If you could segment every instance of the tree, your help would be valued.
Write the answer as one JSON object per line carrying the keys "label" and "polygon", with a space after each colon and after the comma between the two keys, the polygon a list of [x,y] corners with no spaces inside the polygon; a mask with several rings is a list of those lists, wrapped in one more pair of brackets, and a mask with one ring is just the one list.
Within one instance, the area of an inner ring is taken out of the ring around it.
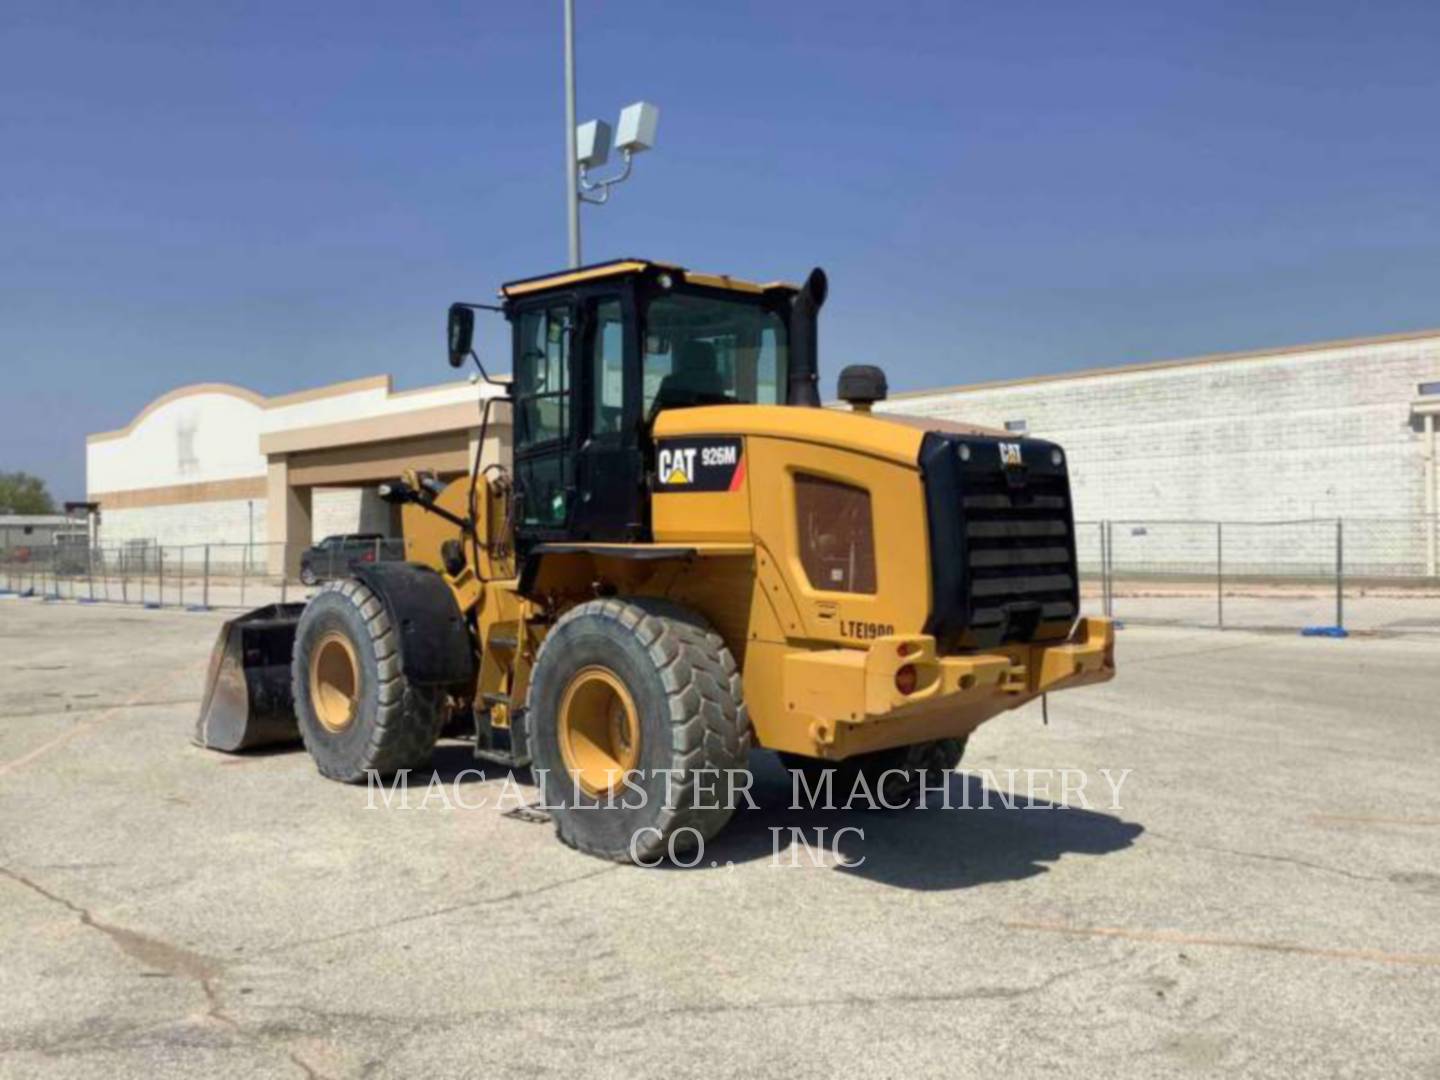
{"label": "tree", "polygon": [[0,511],[15,514],[55,514],[55,504],[42,479],[21,471],[11,472],[0,472]]}

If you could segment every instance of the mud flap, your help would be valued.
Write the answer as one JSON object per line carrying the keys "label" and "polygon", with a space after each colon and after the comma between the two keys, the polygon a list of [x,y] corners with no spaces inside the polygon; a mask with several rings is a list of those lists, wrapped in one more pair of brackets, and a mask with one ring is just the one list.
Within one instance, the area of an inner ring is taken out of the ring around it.
{"label": "mud flap", "polygon": [[298,623],[305,603],[269,604],[224,623],[212,651],[203,699],[194,734],[195,743],[214,750],[234,752],[299,740],[291,686],[291,656]]}

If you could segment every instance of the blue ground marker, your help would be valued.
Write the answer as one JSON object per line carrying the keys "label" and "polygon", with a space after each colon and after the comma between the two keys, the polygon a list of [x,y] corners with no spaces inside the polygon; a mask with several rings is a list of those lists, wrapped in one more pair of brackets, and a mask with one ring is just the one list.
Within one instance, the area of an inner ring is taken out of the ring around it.
{"label": "blue ground marker", "polygon": [[1312,626],[1303,628],[1300,632],[1301,636],[1310,637],[1345,638],[1350,636],[1345,628],[1338,626]]}

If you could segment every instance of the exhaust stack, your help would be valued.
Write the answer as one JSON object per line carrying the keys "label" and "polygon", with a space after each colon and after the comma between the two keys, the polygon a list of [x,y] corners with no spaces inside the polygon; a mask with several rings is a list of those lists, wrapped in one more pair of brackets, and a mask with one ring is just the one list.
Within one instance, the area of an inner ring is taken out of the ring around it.
{"label": "exhaust stack", "polygon": [[790,324],[790,363],[786,404],[814,407],[819,407],[821,403],[818,387],[818,314],[828,294],[828,279],[823,269],[816,267],[811,271],[804,285],[792,301]]}

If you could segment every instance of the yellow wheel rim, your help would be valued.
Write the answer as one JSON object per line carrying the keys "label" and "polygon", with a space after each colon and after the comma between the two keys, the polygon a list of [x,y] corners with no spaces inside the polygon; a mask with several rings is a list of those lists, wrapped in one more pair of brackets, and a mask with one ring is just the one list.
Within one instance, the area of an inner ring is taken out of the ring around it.
{"label": "yellow wheel rim", "polygon": [[561,700],[557,727],[561,754],[568,771],[586,793],[593,797],[608,796],[620,787],[625,773],[637,767],[640,751],[640,728],[637,709],[630,693],[621,680],[607,668],[592,665],[576,673],[567,686]]}
{"label": "yellow wheel rim", "polygon": [[359,695],[359,666],[355,651],[347,635],[333,630],[322,637],[311,652],[309,671],[310,697],[318,720],[326,730],[337,733],[346,730],[355,720]]}

